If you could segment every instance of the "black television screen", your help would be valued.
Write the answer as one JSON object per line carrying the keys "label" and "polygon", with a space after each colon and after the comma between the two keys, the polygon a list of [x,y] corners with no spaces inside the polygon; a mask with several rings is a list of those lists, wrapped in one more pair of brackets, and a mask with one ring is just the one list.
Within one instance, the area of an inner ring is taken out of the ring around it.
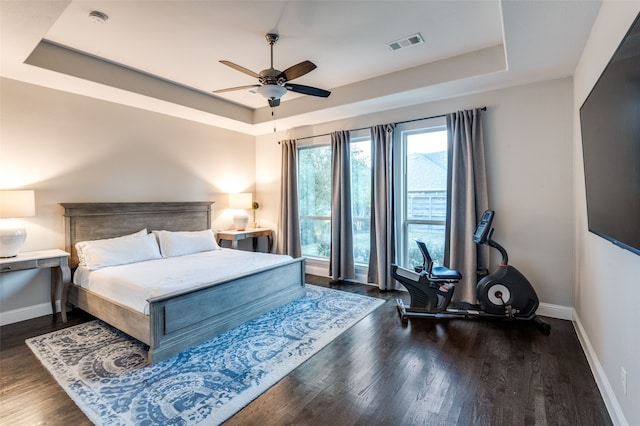
{"label": "black television screen", "polygon": [[640,255],[640,14],[639,14],[580,109],[580,116],[586,190],[588,225],[590,231],[622,247]]}

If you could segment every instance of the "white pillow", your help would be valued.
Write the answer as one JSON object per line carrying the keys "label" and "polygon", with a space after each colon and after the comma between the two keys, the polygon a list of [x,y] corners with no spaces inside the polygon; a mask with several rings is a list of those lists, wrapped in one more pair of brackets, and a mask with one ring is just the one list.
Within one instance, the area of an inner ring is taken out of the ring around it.
{"label": "white pillow", "polygon": [[89,241],[85,241],[79,242],[75,245],[78,257],[79,265],[86,266],[86,262],[84,252],[84,248],[89,244],[91,244],[97,241],[116,241],[131,238],[136,238],[143,237],[149,234],[148,233],[146,228],[135,233],[113,238],[98,240]]}
{"label": "white pillow", "polygon": [[109,266],[114,266],[162,258],[155,236],[147,233],[147,235],[135,238],[119,238],[103,240],[88,241],[83,249],[85,260],[85,265],[88,269],[93,270]]}
{"label": "white pillow", "polygon": [[161,252],[163,257],[169,257],[180,256],[195,253],[220,249],[215,240],[214,232],[211,229],[200,231],[184,231],[180,232],[164,231],[152,231],[157,236]]}

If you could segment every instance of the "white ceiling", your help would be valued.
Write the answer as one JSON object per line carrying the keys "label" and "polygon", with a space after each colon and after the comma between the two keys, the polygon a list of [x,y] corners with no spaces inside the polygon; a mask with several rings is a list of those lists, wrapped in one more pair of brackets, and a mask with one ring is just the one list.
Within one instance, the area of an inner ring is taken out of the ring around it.
{"label": "white ceiling", "polygon": [[[315,1],[4,1],[0,1],[2,62],[1,74],[6,77],[258,135],[271,131],[271,111],[263,97],[246,89],[214,95],[214,90],[257,83],[252,77],[217,62],[223,58],[256,72],[269,68],[270,55],[265,33],[279,33],[280,39],[274,47],[274,68],[282,70],[304,60],[312,60],[318,68],[292,82],[333,91],[329,99],[286,93],[276,111],[280,128],[291,128],[481,91],[571,75],[583,49],[601,1],[581,0]],[[422,35],[426,43],[391,52],[386,43],[417,33]],[[91,23],[87,15],[94,9],[110,16],[105,24]]]}

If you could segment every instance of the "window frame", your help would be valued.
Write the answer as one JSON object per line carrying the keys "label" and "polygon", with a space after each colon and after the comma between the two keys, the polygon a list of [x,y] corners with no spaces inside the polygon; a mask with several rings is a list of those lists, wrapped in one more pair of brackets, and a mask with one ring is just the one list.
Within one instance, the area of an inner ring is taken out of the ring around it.
{"label": "window frame", "polygon": [[[434,132],[447,131],[446,124],[446,118],[443,116],[397,124],[394,134],[394,165],[394,174],[393,178],[394,192],[394,198],[396,206],[395,217],[396,239],[396,264],[411,268],[409,264],[409,225],[441,225],[445,227],[446,234],[447,218],[443,220],[408,219],[408,207],[407,176],[408,172],[407,155],[408,150],[407,145],[409,135]],[[448,216],[448,202],[446,216]],[[444,189],[448,192],[448,187]]]}
{"label": "window frame", "polygon": [[[371,166],[371,148],[372,138],[370,129],[361,129],[359,130],[351,131],[349,140],[350,148],[350,154],[352,154],[351,147],[351,143],[360,143],[369,141],[369,160]],[[368,269],[368,259],[366,264],[364,263],[357,262],[355,252],[354,254],[354,265],[358,268],[363,268]],[[368,219],[369,223],[369,230],[371,225],[371,199],[369,199],[369,215]],[[352,217],[354,225],[356,218],[353,211],[353,185],[352,187]],[[353,162],[351,162],[351,172],[352,184],[353,182]],[[354,237],[354,252],[356,249],[355,234]],[[371,182],[371,167],[370,169],[369,182]],[[370,241],[368,246],[369,252],[369,260],[370,256]]]}
{"label": "window frame", "polygon": [[[300,151],[310,149],[331,148],[331,144],[329,140],[324,139],[324,140],[317,142],[297,146],[297,162],[296,166],[297,174],[296,180],[300,181]],[[314,220],[328,220],[331,224],[331,211],[329,211],[329,216],[302,216],[299,208],[298,216],[299,222],[301,227],[303,219]],[[318,262],[329,262],[329,257],[309,255],[311,254],[300,253],[304,256]],[[300,203],[300,194],[298,194],[298,203]],[[302,229],[299,230],[302,232]],[[330,192],[331,188],[329,188]]]}

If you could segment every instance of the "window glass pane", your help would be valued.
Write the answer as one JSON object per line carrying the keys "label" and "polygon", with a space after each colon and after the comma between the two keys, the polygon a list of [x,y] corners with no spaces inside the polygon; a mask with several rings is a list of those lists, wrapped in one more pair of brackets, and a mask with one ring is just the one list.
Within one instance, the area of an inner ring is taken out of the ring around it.
{"label": "window glass pane", "polygon": [[300,222],[301,234],[301,251],[303,256],[329,258],[330,252],[330,244],[331,226],[330,219],[323,219],[304,217],[301,216]]}
{"label": "window glass pane", "polygon": [[331,150],[329,146],[314,146],[312,147],[303,147],[298,150],[298,184],[302,255],[316,257],[329,257],[330,243],[331,185]]}
{"label": "window glass pane", "polygon": [[407,135],[407,181],[406,185],[407,191],[407,219],[430,220],[446,220],[447,159],[447,135],[446,131],[415,133]]}
{"label": "window glass pane", "polygon": [[403,132],[405,180],[401,196],[404,201],[403,227],[404,233],[402,240],[404,246],[401,251],[403,253],[402,262],[403,266],[411,267],[423,264],[423,258],[415,243],[416,239],[424,241],[434,261],[438,264],[443,265],[446,232],[447,206],[448,155],[447,148],[447,130],[441,126],[417,128]]}
{"label": "window glass pane", "polygon": [[423,265],[423,257],[414,241],[418,239],[424,242],[434,262],[439,265],[443,265],[445,240],[445,225],[417,224],[408,224],[407,229],[409,246],[408,247],[408,266]]}
{"label": "window glass pane", "polygon": [[368,265],[370,250],[371,174],[371,140],[368,138],[364,139],[352,140],[350,144],[351,162],[351,184],[353,227],[354,259],[355,263]]}

